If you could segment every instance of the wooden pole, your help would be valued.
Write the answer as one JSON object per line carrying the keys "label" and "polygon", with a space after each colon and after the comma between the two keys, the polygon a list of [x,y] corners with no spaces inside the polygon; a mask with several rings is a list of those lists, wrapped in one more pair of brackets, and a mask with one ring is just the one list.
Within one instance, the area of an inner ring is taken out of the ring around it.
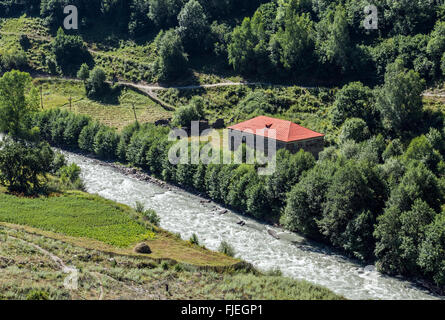
{"label": "wooden pole", "polygon": [[72,111],[72,97],[70,96],[69,100],[69,104],[70,112]]}
{"label": "wooden pole", "polygon": [[41,107],[42,111],[44,109],[43,104],[43,88],[41,85],[40,89],[40,93]]}
{"label": "wooden pole", "polygon": [[132,103],[132,106],[133,110],[136,123],[138,123],[138,121],[137,117],[134,103]]}

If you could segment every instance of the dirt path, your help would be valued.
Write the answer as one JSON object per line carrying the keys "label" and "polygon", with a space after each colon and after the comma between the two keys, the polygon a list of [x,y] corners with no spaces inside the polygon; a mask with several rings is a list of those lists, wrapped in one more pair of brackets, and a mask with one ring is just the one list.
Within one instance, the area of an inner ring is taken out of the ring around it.
{"label": "dirt path", "polygon": [[[9,238],[25,243],[25,244],[34,248],[42,253],[47,256],[56,263],[59,268],[63,273],[68,274],[64,281],[64,286],[69,289],[76,290],[77,285],[78,273],[79,273],[78,269],[73,266],[67,266],[61,258],[53,254],[47,250],[31,242],[9,235],[8,234],[8,238]],[[96,274],[92,274],[97,280],[99,284],[100,290],[99,300],[103,300],[104,294],[103,287],[99,278]]]}

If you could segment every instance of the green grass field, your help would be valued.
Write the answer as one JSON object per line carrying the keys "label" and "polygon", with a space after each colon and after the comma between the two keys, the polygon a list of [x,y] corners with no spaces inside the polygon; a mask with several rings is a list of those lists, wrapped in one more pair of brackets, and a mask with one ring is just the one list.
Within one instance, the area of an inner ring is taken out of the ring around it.
{"label": "green grass field", "polygon": [[26,225],[40,229],[60,233],[69,236],[90,238],[118,247],[127,247],[137,242],[149,240],[152,233],[143,226],[130,218],[131,210],[124,206],[103,199],[97,196],[85,194],[80,192],[69,192],[60,196],[42,197],[34,199],[28,198],[19,198],[13,195],[0,194],[0,221],[22,225]]}
{"label": "green grass field", "polygon": [[139,122],[144,123],[152,123],[158,120],[172,117],[172,113],[154,102],[148,97],[133,90],[122,91],[120,95],[112,97],[112,103],[103,103],[91,100],[87,98],[83,83],[78,81],[57,79],[47,79],[41,78],[34,81],[35,86],[42,88],[43,98],[43,104],[45,109],[53,108],[70,109],[69,98],[72,98],[71,110],[76,113],[90,116],[92,119],[97,120],[111,127],[117,128],[119,130],[135,121],[132,103],[134,103],[136,111],[136,116]]}

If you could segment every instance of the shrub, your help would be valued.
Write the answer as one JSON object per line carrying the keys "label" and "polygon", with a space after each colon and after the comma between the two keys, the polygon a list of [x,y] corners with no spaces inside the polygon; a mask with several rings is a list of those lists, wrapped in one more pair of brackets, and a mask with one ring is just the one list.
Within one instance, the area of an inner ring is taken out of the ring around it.
{"label": "shrub", "polygon": [[8,70],[17,69],[24,69],[28,64],[28,60],[25,52],[21,49],[15,49],[6,50],[1,56],[1,63],[4,67],[4,68]]}
{"label": "shrub", "polygon": [[226,241],[222,241],[219,247],[218,251],[228,256],[233,257],[235,256],[235,251],[233,247],[228,243]]}
{"label": "shrub", "polygon": [[155,211],[150,209],[151,210],[146,210],[144,213],[144,217],[143,217],[145,221],[147,221],[156,226],[159,226],[160,222],[160,218],[159,217]]}
{"label": "shrub", "polygon": [[43,290],[31,290],[27,295],[26,300],[49,300],[49,293]]}
{"label": "shrub", "polygon": [[192,245],[196,245],[199,246],[199,241],[198,237],[195,233],[190,237],[189,241]]}

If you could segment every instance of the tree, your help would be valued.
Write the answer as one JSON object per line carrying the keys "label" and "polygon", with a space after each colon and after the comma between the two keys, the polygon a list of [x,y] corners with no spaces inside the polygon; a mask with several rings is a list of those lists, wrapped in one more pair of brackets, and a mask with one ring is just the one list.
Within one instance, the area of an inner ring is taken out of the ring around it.
{"label": "tree", "polygon": [[107,92],[109,88],[109,84],[106,81],[106,75],[105,71],[101,68],[99,67],[95,67],[91,72],[88,79],[85,84],[86,93],[89,98],[99,98],[104,97]]}
{"label": "tree", "polygon": [[237,71],[244,73],[252,73],[257,71],[256,57],[259,40],[253,32],[250,18],[245,18],[240,26],[236,27],[232,33],[231,41],[228,47],[229,60],[229,64]]}
{"label": "tree", "polygon": [[326,194],[331,183],[337,167],[335,163],[330,161],[323,161],[304,174],[299,183],[294,186],[288,195],[284,214],[281,221],[288,230],[301,232],[304,235],[316,238],[322,237],[318,227],[317,222],[322,216],[324,203],[326,200]]}
{"label": "tree", "polygon": [[438,163],[443,159],[439,152],[433,148],[426,136],[422,135],[412,140],[406,151],[403,156],[403,159],[408,162],[413,160],[418,161],[426,165],[429,170],[436,172]]}
{"label": "tree", "polygon": [[336,7],[335,11],[329,9],[322,20],[316,26],[317,33],[316,46],[316,51],[321,62],[338,68],[341,72],[345,73],[350,66],[350,61],[349,57],[351,48],[351,43],[349,35],[348,24],[346,18],[346,12],[343,6],[340,5]]}
{"label": "tree", "polygon": [[315,159],[313,155],[302,150],[295,154],[291,154],[288,150],[282,149],[277,152],[276,157],[277,168],[273,174],[267,177],[265,183],[268,196],[274,209],[278,212],[283,206],[288,192],[291,191],[292,187],[297,184],[302,173],[312,168],[315,164]]}
{"label": "tree", "polygon": [[4,74],[0,79],[0,131],[8,133],[15,138],[20,137],[27,137],[30,133],[31,114],[38,110],[38,94],[37,89],[32,86],[32,79],[29,74],[17,71],[12,71]]}
{"label": "tree", "polygon": [[340,126],[349,118],[360,118],[366,121],[366,122],[370,128],[375,128],[375,118],[378,116],[374,110],[373,103],[373,94],[371,89],[365,86],[360,82],[353,82],[346,85],[337,92],[332,113],[333,117],[333,124],[336,126]]}
{"label": "tree", "polygon": [[204,119],[205,115],[204,110],[204,102],[203,98],[197,96],[192,99],[188,105],[178,108],[175,112],[173,119],[173,124],[177,126],[185,127],[190,128],[192,121],[196,121]]}
{"label": "tree", "polygon": [[86,82],[90,76],[90,71],[89,66],[85,63],[83,63],[80,68],[77,74],[77,77],[83,81]]}
{"label": "tree", "polygon": [[445,53],[444,53],[441,60],[441,66],[442,76],[444,76],[445,78]]}
{"label": "tree", "polygon": [[148,17],[160,28],[168,28],[172,27],[176,24],[178,15],[184,2],[183,0],[149,0],[149,10]]}
{"label": "tree", "polygon": [[161,31],[155,40],[155,44],[158,52],[158,57],[155,63],[155,69],[160,80],[165,81],[170,81],[185,75],[188,69],[188,59],[184,52],[184,49],[179,35],[173,30],[169,30],[165,32]]}
{"label": "tree", "polygon": [[103,126],[99,130],[95,136],[93,146],[94,144],[94,150],[95,154],[104,159],[112,159],[116,156],[116,151],[119,138],[117,134],[113,129]]}
{"label": "tree", "polygon": [[280,47],[280,61],[287,70],[291,70],[294,72],[300,72],[308,69],[313,64],[313,54],[315,46],[314,37],[314,25],[310,18],[310,15],[306,13],[299,15],[290,7],[286,10],[285,27],[280,29],[275,35],[275,39],[278,43]]}
{"label": "tree", "polygon": [[437,285],[441,286],[445,285],[445,245],[444,247],[445,239],[445,215],[443,212],[435,217],[435,221],[426,228],[425,233],[425,238],[421,245],[418,263],[421,266],[425,273],[431,277]]}
{"label": "tree", "polygon": [[206,38],[210,30],[204,10],[199,2],[195,0],[189,0],[186,4],[182,9],[178,16],[178,23],[179,25],[178,32],[181,37],[183,43],[188,52],[197,51],[205,49]]}
{"label": "tree", "polygon": [[422,94],[424,87],[424,81],[420,78],[419,74],[412,70],[405,70],[402,60],[396,60],[396,62],[388,66],[385,76],[385,82],[382,88],[377,91],[377,95],[376,108],[381,112],[383,126],[391,136],[399,136],[413,131],[413,123],[419,123],[422,115],[423,106],[422,101]]}
{"label": "tree", "polygon": [[343,124],[341,132],[338,140],[342,143],[351,140],[357,142],[362,142],[370,137],[370,133],[365,121],[361,119],[357,118],[350,118]]}
{"label": "tree", "polygon": [[336,172],[326,194],[326,201],[323,207],[323,216],[318,222],[319,227],[323,235],[329,239],[332,244],[352,254],[357,258],[364,261],[372,259],[374,255],[374,251],[375,241],[373,236],[374,226],[377,216],[383,209],[386,196],[386,187],[378,170],[373,166],[365,162],[361,162],[349,161]]}
{"label": "tree", "polygon": [[61,69],[64,74],[71,75],[75,75],[78,70],[83,63],[91,63],[91,57],[89,53],[80,36],[68,35],[65,34],[62,28],[59,28],[56,36],[51,44],[52,50],[56,58],[57,63]]}
{"label": "tree", "polygon": [[0,143],[0,182],[7,187],[10,192],[16,192],[30,194],[40,191],[42,184],[42,178],[46,178],[46,174],[50,172],[54,159],[54,153],[47,143],[34,143],[22,141],[16,141],[9,138]]}

